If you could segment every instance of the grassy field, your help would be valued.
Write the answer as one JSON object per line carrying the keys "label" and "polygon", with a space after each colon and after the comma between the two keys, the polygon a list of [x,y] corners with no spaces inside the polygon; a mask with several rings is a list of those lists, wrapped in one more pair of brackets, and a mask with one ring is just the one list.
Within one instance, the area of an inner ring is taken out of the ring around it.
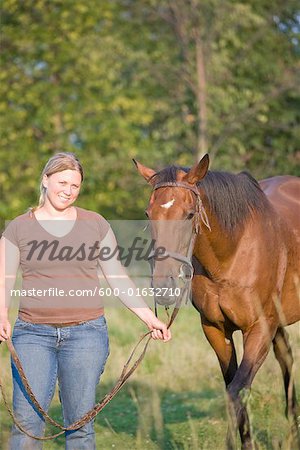
{"label": "grassy field", "polygon": [[[152,341],[142,364],[122,390],[100,414],[96,419],[97,449],[106,450],[110,449],[131,450],[158,449],[175,450],[200,449],[215,450],[224,449],[227,423],[223,381],[215,355],[203,336],[198,315],[192,307],[183,307],[172,327],[173,338],[171,342],[165,344]],[[288,423],[284,415],[284,397],[283,386],[280,369],[271,351],[265,363],[258,373],[253,385],[250,401],[250,411],[254,433],[259,449],[264,450],[290,449],[288,438]],[[120,374],[123,366],[138,338],[145,330],[143,324],[131,313],[124,308],[107,308],[106,313],[109,328],[111,353],[97,393],[99,400],[110,390]],[[300,337],[298,324],[288,328],[296,362],[297,390],[300,394]],[[11,421],[1,400],[0,407],[0,434],[2,450],[7,450]],[[8,352],[5,345],[1,345],[1,376],[5,381],[7,392],[11,397],[11,381]],[[44,444],[45,450],[58,450],[64,448],[64,437]],[[61,419],[59,400],[56,394],[49,413],[57,419]],[[241,354],[241,340],[238,334],[236,338],[239,355]],[[48,427],[47,432],[54,432],[54,428]]]}

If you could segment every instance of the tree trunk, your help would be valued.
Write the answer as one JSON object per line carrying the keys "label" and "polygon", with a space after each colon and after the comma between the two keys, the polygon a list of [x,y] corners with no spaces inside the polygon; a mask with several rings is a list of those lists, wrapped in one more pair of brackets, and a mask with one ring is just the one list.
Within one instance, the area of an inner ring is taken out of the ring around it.
{"label": "tree trunk", "polygon": [[197,103],[198,111],[197,115],[198,119],[197,134],[197,145],[196,160],[199,161],[205,153],[207,153],[208,148],[207,125],[207,100],[205,66],[204,55],[202,41],[200,36],[196,30],[195,35],[196,65],[197,87]]}

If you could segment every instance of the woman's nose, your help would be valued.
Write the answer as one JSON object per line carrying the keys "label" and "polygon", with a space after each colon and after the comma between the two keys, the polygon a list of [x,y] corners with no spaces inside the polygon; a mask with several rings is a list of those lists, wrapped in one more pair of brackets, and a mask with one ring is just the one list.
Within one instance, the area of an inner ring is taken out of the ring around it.
{"label": "woman's nose", "polygon": [[64,194],[70,196],[71,194],[71,186],[67,186],[69,187],[64,187]]}

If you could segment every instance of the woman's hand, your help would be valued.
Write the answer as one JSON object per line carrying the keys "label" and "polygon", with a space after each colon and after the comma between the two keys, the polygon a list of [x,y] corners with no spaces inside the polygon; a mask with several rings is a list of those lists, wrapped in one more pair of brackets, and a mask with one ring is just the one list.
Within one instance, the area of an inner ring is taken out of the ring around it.
{"label": "woman's hand", "polygon": [[165,342],[169,341],[171,338],[171,331],[168,329],[166,324],[162,322],[152,313],[153,315],[152,317],[145,321],[150,331],[152,331],[151,335],[153,339],[157,339],[162,340]]}
{"label": "woman's hand", "polygon": [[5,341],[11,337],[11,325],[8,319],[8,318],[5,317],[1,318],[0,316],[0,342]]}

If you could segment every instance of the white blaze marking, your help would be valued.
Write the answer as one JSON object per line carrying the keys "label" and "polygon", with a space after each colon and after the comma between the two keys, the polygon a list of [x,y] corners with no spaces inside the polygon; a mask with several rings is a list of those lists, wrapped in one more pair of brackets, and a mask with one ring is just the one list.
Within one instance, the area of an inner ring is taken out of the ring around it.
{"label": "white blaze marking", "polygon": [[175,200],[176,199],[172,199],[172,200],[164,204],[160,205],[162,207],[166,209],[168,209],[174,204]]}

